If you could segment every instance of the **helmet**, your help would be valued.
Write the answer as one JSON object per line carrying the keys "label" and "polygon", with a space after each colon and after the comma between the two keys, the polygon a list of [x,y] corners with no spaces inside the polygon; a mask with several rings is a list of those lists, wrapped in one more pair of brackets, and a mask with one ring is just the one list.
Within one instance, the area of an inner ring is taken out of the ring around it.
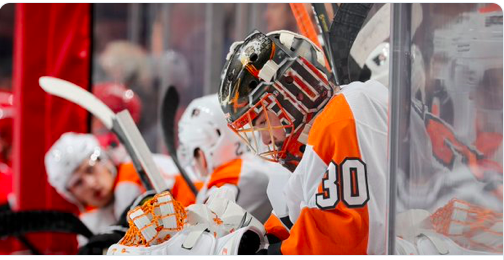
{"label": "helmet", "polygon": [[[45,157],[45,165],[49,183],[55,188],[58,193],[71,202],[75,203],[76,205],[81,206],[77,199],[69,192],[67,188],[68,182],[73,173],[82,163],[86,159],[91,159],[93,162],[99,159],[103,160],[107,160],[107,156],[101,148],[96,138],[90,134],[82,134],[69,132],[63,134],[52,146],[46,154]],[[111,167],[111,171],[115,176],[116,172],[115,167]]]}
{"label": "helmet", "polygon": [[0,91],[0,162],[9,162],[8,154],[10,149],[8,148],[12,145],[13,137],[13,119],[14,115],[13,98],[13,94],[9,92]]}
{"label": "helmet", "polygon": [[[255,153],[270,161],[280,162],[292,171],[302,156],[304,138],[303,131],[305,127],[327,103],[333,95],[334,90],[328,81],[325,65],[324,55],[316,45],[304,36],[288,31],[275,31],[266,35],[256,30],[249,35],[243,42],[237,42],[232,45],[221,77],[221,83],[219,93],[219,101],[229,123],[229,127],[239,135]],[[285,132],[286,139],[281,142],[272,141],[271,145],[262,145],[257,142],[256,134],[260,131],[269,131],[270,135],[274,129],[281,129]],[[253,122],[265,109],[277,115],[281,123],[281,126],[271,126],[268,119],[268,128],[254,128]]]}
{"label": "helmet", "polygon": [[[228,127],[222,111],[219,106],[217,94],[213,94],[196,99],[192,101],[184,112],[179,122],[179,134],[180,145],[178,150],[182,164],[187,165],[195,161],[194,155],[194,151],[199,148],[203,153],[207,162],[207,169],[209,173],[213,172],[216,168],[239,157],[245,150],[245,145]],[[205,176],[196,171],[199,179],[204,179]]]}
{"label": "helmet", "polygon": [[121,112],[122,110],[127,109],[131,115],[134,121],[138,124],[140,120],[141,110],[142,107],[140,98],[130,89],[123,85],[115,83],[108,82],[94,85],[93,90],[94,95],[103,102],[115,113]]}

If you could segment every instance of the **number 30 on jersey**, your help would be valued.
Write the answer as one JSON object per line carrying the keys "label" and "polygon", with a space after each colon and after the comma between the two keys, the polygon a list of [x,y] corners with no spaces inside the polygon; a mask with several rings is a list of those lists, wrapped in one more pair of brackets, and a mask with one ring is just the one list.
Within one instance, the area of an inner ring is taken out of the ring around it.
{"label": "number 30 on jersey", "polygon": [[364,207],[369,200],[369,195],[366,164],[358,158],[347,158],[339,165],[333,162],[332,161],[325,173],[321,183],[322,192],[316,194],[316,205],[322,209],[331,209],[335,208],[340,200],[340,193],[342,198],[341,199],[346,206],[352,208]]}

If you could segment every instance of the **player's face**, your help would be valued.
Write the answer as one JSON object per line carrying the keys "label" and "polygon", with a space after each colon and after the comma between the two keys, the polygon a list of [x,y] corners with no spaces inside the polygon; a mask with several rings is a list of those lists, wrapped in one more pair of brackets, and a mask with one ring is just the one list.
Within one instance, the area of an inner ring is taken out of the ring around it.
{"label": "player's face", "polygon": [[260,131],[261,139],[264,145],[270,145],[274,144],[277,148],[281,147],[286,138],[286,134],[277,115],[269,111],[261,113],[253,122],[254,128],[261,129],[265,129]]}
{"label": "player's face", "polygon": [[96,207],[101,207],[105,206],[111,202],[113,198],[113,192],[114,176],[107,166],[105,162],[99,160],[95,161],[87,159],[81,164],[73,174],[69,181],[68,189],[79,201],[85,205]]}
{"label": "player's face", "polygon": [[209,175],[206,159],[203,152],[199,149],[196,149],[194,156],[195,162],[195,170],[198,171],[201,176],[205,177]]}

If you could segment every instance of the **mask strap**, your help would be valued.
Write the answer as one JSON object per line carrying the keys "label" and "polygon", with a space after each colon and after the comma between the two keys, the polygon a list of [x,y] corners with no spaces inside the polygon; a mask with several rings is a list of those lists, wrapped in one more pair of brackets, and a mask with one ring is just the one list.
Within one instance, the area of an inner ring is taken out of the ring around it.
{"label": "mask strap", "polygon": [[301,133],[298,138],[298,141],[301,143],[306,145],[307,143],[309,133],[316,118],[320,113],[319,111],[308,123],[307,122],[303,129]]}

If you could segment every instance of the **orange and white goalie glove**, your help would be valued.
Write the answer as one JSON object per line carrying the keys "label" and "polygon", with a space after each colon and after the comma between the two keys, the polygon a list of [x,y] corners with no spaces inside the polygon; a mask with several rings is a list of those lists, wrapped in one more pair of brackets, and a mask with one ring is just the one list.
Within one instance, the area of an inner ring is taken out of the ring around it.
{"label": "orange and white goalie glove", "polygon": [[184,209],[171,196],[168,191],[157,195],[149,202],[128,212],[128,217],[130,228],[123,239],[109,248],[107,255],[156,255],[160,254],[177,255],[201,255],[252,254],[263,248],[265,243],[264,238],[265,230],[261,223],[234,202],[225,196],[215,196],[208,200],[207,204],[195,204]]}

